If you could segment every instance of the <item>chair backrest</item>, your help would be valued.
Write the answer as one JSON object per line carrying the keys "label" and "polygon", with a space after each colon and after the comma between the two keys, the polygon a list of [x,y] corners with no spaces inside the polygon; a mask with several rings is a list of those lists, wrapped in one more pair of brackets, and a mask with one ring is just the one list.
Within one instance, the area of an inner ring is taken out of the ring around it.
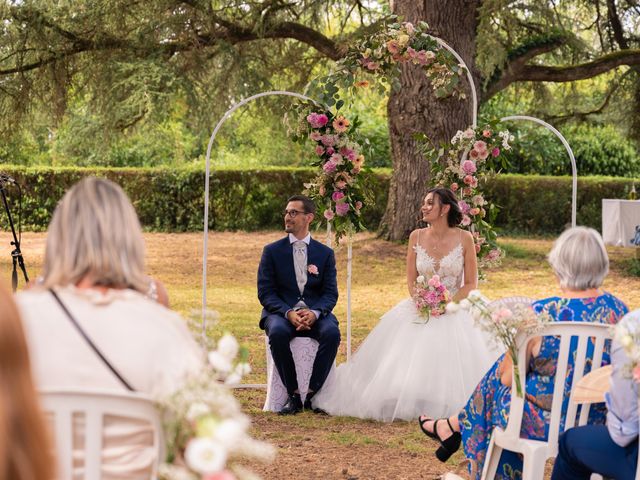
{"label": "chair backrest", "polygon": [[512,296],[494,300],[489,303],[488,308],[493,310],[499,308],[505,308],[512,309],[518,305],[530,305],[536,300],[528,297],[520,296]]}
{"label": "chair backrest", "polygon": [[[577,344],[571,389],[571,396],[577,382],[584,376],[589,342],[593,342],[592,369],[599,368],[602,364],[603,353],[606,339],[611,339],[611,332],[610,325],[585,322],[552,322],[541,331],[531,335],[520,335],[517,339],[517,343],[520,347],[518,357],[518,367],[523,389],[523,398],[518,397],[512,387],[510,414],[507,427],[507,433],[519,437],[526,393],[526,346],[533,338],[541,336],[556,336],[560,342],[557,360],[552,401],[551,406],[548,442],[548,449],[549,457],[556,456],[565,396],[565,387],[572,339],[577,338]],[[565,416],[564,431],[576,425],[576,419],[578,406],[570,396]],[[590,404],[582,404],[577,425],[585,425],[588,420]],[[515,385],[515,370],[514,372],[513,385]]]}
{"label": "chair backrest", "polygon": [[119,393],[100,391],[86,391],[55,389],[44,389],[39,391],[43,409],[48,416],[53,416],[53,436],[55,444],[59,478],[64,479],[73,479],[73,466],[74,432],[74,418],[84,417],[84,480],[101,479],[105,417],[109,416],[145,422],[150,425],[152,441],[148,446],[156,455],[152,461],[150,478],[156,478],[159,461],[164,459],[164,445],[160,415],[151,399],[143,395],[132,393]]}

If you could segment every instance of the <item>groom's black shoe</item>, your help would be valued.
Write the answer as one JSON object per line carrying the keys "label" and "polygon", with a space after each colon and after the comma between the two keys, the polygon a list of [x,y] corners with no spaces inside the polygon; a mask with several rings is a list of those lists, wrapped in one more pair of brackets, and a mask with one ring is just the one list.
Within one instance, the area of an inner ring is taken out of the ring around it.
{"label": "groom's black shoe", "polygon": [[314,413],[324,415],[328,415],[328,413],[322,409],[318,408],[314,408],[312,404],[312,399],[315,393],[315,391],[313,394],[309,395],[305,398],[304,406],[304,410],[312,411]]}
{"label": "groom's black shoe", "polygon": [[298,413],[303,410],[303,406],[299,392],[288,396],[288,400],[283,407],[278,413],[280,415],[293,415]]}

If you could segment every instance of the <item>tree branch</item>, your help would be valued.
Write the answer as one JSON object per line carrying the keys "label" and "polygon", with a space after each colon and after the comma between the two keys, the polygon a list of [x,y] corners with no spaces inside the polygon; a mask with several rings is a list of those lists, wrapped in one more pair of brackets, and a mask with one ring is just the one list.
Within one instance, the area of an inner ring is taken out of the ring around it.
{"label": "tree branch", "polygon": [[567,82],[591,78],[623,65],[630,66],[640,66],[640,49],[634,49],[614,52],[604,55],[590,62],[569,66],[523,65],[516,69],[511,69],[502,76],[499,81],[489,86],[485,93],[485,98],[489,98],[512,83],[526,81]]}

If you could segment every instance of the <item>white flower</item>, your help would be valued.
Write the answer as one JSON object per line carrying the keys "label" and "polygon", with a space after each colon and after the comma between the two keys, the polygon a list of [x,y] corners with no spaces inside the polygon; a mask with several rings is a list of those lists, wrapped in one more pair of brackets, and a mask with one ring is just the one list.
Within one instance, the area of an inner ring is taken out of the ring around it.
{"label": "white flower", "polygon": [[211,351],[208,355],[208,359],[211,366],[217,371],[223,373],[229,373],[232,369],[232,364],[228,357],[222,354],[218,351]]}
{"label": "white flower", "polygon": [[425,281],[425,277],[422,275],[420,275],[416,278],[416,282],[420,284],[424,283]]}
{"label": "white flower", "polygon": [[468,298],[471,300],[482,300],[482,296],[480,290],[476,289],[470,291],[467,298]]}
{"label": "white flower", "polygon": [[464,310],[468,310],[470,309],[472,305],[470,301],[469,300],[465,298],[466,299],[461,300],[460,304],[460,308]]}
{"label": "white flower", "polygon": [[633,345],[633,338],[628,333],[620,338],[620,343],[625,349],[628,348]]}
{"label": "white flower", "polygon": [[198,480],[198,477],[187,469],[186,467],[178,466],[164,463],[159,466],[158,472],[160,478],[167,478],[173,480]]}
{"label": "white flower", "polygon": [[227,385],[234,386],[239,384],[241,380],[241,376],[238,373],[234,372],[230,374],[229,374],[224,383]]}
{"label": "white flower", "polygon": [[217,443],[230,450],[239,443],[249,426],[249,421],[243,417],[238,417],[234,419],[225,419],[216,427],[212,437]]}
{"label": "white flower", "polygon": [[211,412],[209,406],[202,402],[196,402],[191,404],[187,412],[186,417],[188,421],[194,421],[201,417],[206,415]]}
{"label": "white flower", "polygon": [[221,354],[231,361],[237,356],[239,350],[239,346],[237,341],[233,335],[227,333],[222,336],[218,342],[217,349]]}
{"label": "white flower", "polygon": [[241,376],[241,377],[247,375],[251,372],[251,368],[248,362],[242,362],[237,364],[234,370],[234,374],[235,373]]}
{"label": "white flower", "polygon": [[208,438],[195,438],[189,442],[185,450],[184,457],[187,464],[191,469],[201,474],[209,474],[216,473],[224,469],[227,458],[226,450],[219,444]]}
{"label": "white flower", "polygon": [[455,313],[459,311],[460,309],[461,308],[459,304],[455,302],[451,302],[446,305],[446,312],[449,313]]}

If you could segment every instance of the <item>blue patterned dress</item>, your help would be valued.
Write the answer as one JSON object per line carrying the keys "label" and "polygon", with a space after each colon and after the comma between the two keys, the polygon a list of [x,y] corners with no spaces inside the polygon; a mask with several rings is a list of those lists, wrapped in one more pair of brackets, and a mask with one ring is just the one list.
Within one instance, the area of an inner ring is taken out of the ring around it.
{"label": "blue patterned dress", "polygon": [[[511,396],[511,389],[500,382],[499,367],[502,356],[482,379],[459,415],[463,446],[466,457],[477,464],[476,479],[480,479],[492,431],[495,426],[505,428],[507,423]],[[526,384],[526,398],[522,422],[521,437],[526,438],[543,440],[547,438],[550,408],[553,390],[559,339],[551,336],[543,338],[538,356],[532,358],[527,371]],[[536,312],[547,312],[553,321],[570,321],[615,324],[629,311],[624,303],[609,293],[605,293],[597,297],[573,299],[553,297],[534,302],[533,307]],[[522,479],[522,461],[518,454],[508,451],[503,451],[495,479]],[[603,403],[592,406],[588,423],[604,423],[606,410]],[[577,342],[574,340],[571,345],[565,393],[569,391],[572,379]],[[590,341],[585,373],[591,370],[590,358],[593,353],[593,345]],[[609,342],[607,342],[603,356],[603,364],[609,364]],[[565,395],[566,399],[563,409],[567,407],[569,395]]]}

